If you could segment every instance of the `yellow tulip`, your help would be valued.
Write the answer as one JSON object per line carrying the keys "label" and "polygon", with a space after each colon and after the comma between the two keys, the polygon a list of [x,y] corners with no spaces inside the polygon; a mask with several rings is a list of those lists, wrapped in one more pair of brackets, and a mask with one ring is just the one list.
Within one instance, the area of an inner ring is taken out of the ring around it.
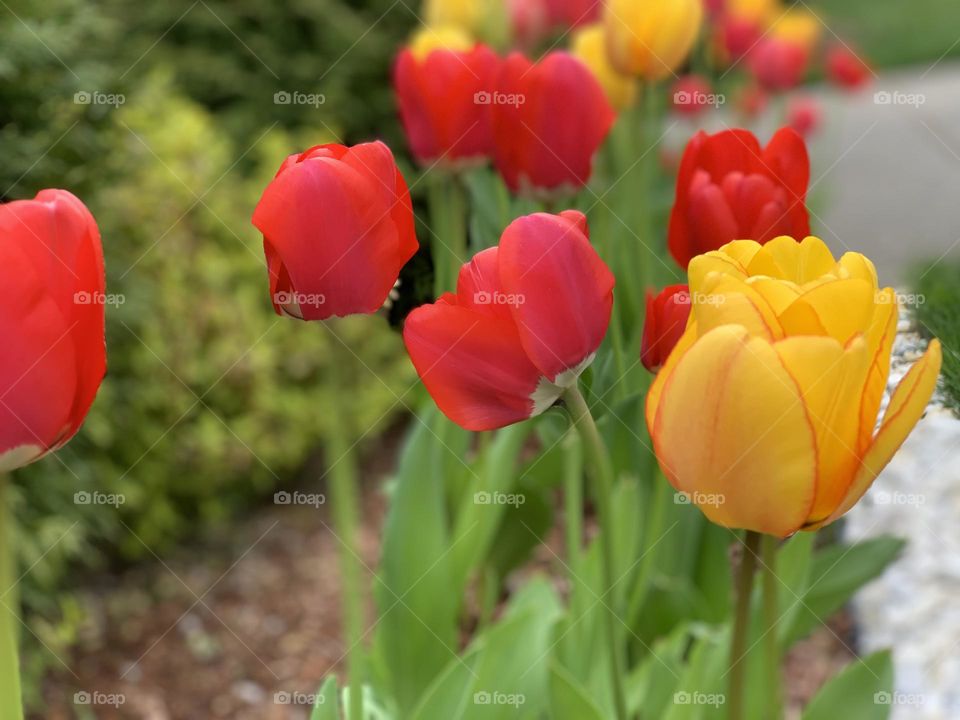
{"label": "yellow tulip", "polygon": [[476,44],[471,37],[458,28],[449,26],[445,27],[424,27],[415,33],[408,44],[408,48],[418,60],[424,60],[433,50],[443,49],[466,52],[472,49]]}
{"label": "yellow tulip", "polygon": [[457,28],[475,38],[481,38],[493,44],[499,44],[504,38],[507,31],[507,12],[504,0],[425,0],[423,13],[426,25],[432,27],[450,27]]}
{"label": "yellow tulip", "polygon": [[611,104],[617,109],[622,109],[633,104],[636,94],[636,86],[634,78],[619,73],[611,64],[607,54],[604,28],[601,23],[595,23],[583,27],[575,32],[572,40],[571,49],[572,54],[583,62],[589,68],[603,88]]}
{"label": "yellow tulip", "polygon": [[703,0],[606,0],[603,19],[608,52],[612,65],[621,73],[641,76],[648,80],[658,80],[672,74],[687,58],[698,36],[703,16]]}
{"label": "yellow tulip", "polygon": [[788,42],[795,44],[805,49],[808,53],[812,53],[820,39],[823,27],[819,19],[810,11],[800,8],[792,8],[774,20],[770,28],[770,36]]}
{"label": "yellow tulip", "polygon": [[752,241],[736,241],[692,260],[688,270],[693,307],[687,330],[654,381],[647,398],[647,420],[661,467],[673,486],[690,497],[712,521],[728,527],[741,528],[785,537],[799,530],[814,530],[841,517],[861,498],[922,416],[935,388],[941,365],[941,346],[935,339],[896,388],[877,431],[877,418],[887,379],[898,317],[897,297],[891,288],[879,289],[874,265],[863,255],[848,252],[837,262],[822,241],[812,237],[800,242],[782,236],[762,246]]}
{"label": "yellow tulip", "polygon": [[782,12],[781,0],[727,0],[724,9],[724,13],[732,17],[742,20],[756,23],[765,27],[771,22]]}

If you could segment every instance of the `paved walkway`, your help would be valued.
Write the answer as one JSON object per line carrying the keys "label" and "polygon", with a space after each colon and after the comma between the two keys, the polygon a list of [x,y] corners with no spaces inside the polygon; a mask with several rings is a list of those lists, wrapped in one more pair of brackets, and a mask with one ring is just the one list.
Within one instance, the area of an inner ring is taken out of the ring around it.
{"label": "paved walkway", "polygon": [[890,284],[904,281],[912,264],[946,257],[960,258],[960,63],[942,63],[931,69],[920,69],[881,76],[867,89],[852,95],[823,90],[826,118],[825,127],[812,143],[814,189],[812,196],[817,216],[812,225],[836,251],[848,248],[863,251],[876,261],[883,282]]}

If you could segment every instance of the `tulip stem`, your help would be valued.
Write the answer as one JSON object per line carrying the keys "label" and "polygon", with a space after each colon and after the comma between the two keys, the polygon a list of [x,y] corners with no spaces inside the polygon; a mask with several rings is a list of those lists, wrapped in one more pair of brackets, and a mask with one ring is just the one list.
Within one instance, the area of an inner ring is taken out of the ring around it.
{"label": "tulip stem", "polygon": [[729,688],[728,694],[729,710],[728,720],[744,720],[745,698],[744,694],[747,664],[746,658],[747,650],[747,637],[749,632],[751,601],[754,579],[761,539],[760,534],[752,531],[747,531],[743,545],[743,551],[736,586],[736,607],[730,647]]}
{"label": "tulip stem", "polygon": [[[346,648],[349,713],[349,720],[361,720],[363,716],[363,694],[365,678],[363,636],[363,617],[364,601],[361,585],[361,559],[358,551],[357,538],[359,526],[358,476],[354,444],[350,441],[351,425],[341,417],[329,422],[326,433],[326,450],[334,523],[340,547],[341,597],[342,607],[343,641]],[[331,330],[331,350],[328,368],[330,406],[342,412],[353,402],[348,397],[350,390],[344,369],[351,366],[355,358],[351,357],[343,339]]]}
{"label": "tulip stem", "polygon": [[5,720],[21,720],[23,716],[18,653],[17,608],[18,604],[14,590],[16,582],[14,542],[16,536],[9,504],[9,476],[0,472],[0,719]]}
{"label": "tulip stem", "polygon": [[616,720],[628,720],[623,684],[621,651],[616,623],[623,622],[616,610],[618,603],[614,587],[613,522],[613,500],[614,472],[608,452],[587,403],[576,384],[564,392],[564,400],[572,422],[583,442],[588,466],[595,485],[594,492],[599,509],[601,530],[599,536],[602,572],[603,593],[599,599],[608,612],[602,612],[610,657],[610,674]]}
{"label": "tulip stem", "polygon": [[765,534],[762,539],[762,569],[763,632],[765,659],[764,666],[769,675],[765,684],[770,695],[767,705],[769,718],[781,718],[782,697],[781,650],[777,628],[780,617],[778,591],[779,580],[776,569],[778,549],[778,539]]}
{"label": "tulip stem", "polygon": [[455,290],[460,268],[468,260],[467,217],[466,199],[460,176],[436,170],[429,183],[429,200],[431,244],[434,266],[435,280],[434,287],[436,298],[445,292]]}

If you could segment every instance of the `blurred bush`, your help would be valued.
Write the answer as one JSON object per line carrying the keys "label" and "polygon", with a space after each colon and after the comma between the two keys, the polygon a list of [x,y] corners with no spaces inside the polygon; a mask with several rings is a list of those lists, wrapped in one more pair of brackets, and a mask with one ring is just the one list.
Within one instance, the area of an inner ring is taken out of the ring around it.
{"label": "blurred bush", "polygon": [[[287,153],[341,136],[352,141],[395,126],[388,77],[393,50],[415,17],[401,7],[378,22],[390,6],[387,2],[305,1],[274,5],[244,1],[173,2],[147,5],[109,0],[102,2],[8,0],[8,12],[0,13],[0,158],[0,189],[4,200],[33,196],[42,186],[66,187],[82,198],[96,215],[103,238],[109,292],[123,302],[107,308],[109,372],[84,428],[62,452],[17,473],[16,513],[21,525],[21,565],[30,570],[20,587],[28,626],[49,652],[27,635],[27,676],[34,679],[74,642],[83,616],[68,588],[87,571],[165,553],[177,543],[231,517],[295,475],[315,449],[328,423],[349,423],[371,441],[409,399],[402,396],[414,379],[398,336],[383,321],[342,321],[329,328],[277,318],[270,307],[260,237],[248,221],[261,191]],[[325,372],[336,338],[341,336],[367,365],[356,370],[349,418],[324,399]],[[76,491],[122,494],[126,502],[117,509],[74,502]],[[273,104],[274,92],[323,93],[321,107]],[[83,104],[84,91],[123,95],[122,105]]]}

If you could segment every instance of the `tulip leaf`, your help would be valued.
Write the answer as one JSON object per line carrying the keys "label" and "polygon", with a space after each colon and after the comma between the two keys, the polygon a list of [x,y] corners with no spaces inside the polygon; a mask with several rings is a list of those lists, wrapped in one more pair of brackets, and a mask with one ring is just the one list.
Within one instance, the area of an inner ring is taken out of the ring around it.
{"label": "tulip leaf", "polygon": [[443,458],[438,455],[436,432],[442,432],[439,413],[430,406],[415,423],[401,457],[382,545],[383,553],[376,599],[381,616],[375,643],[382,662],[388,667],[392,694],[404,714],[412,707],[427,686],[448,663],[452,649],[457,647],[457,615],[459,595],[451,591],[450,546],[444,489]]}
{"label": "tulip leaf", "polygon": [[848,720],[884,720],[889,717],[894,699],[892,692],[893,682],[893,663],[889,651],[882,651],[850,663],[844,670],[825,685],[809,704],[802,716],[802,720],[834,720],[839,717]]}
{"label": "tulip leaf", "polygon": [[426,691],[411,716],[415,720],[432,720],[436,718],[456,718],[464,720],[479,720],[520,712],[523,716],[540,717],[546,712],[548,704],[548,667],[554,627],[561,614],[560,602],[549,583],[542,579],[534,579],[523,587],[507,608],[502,620],[475,638],[462,658],[453,656],[444,671]]}
{"label": "tulip leaf", "polygon": [[832,545],[816,553],[811,564],[808,583],[798,601],[796,597],[784,598],[786,602],[796,601],[796,614],[785,637],[790,643],[805,636],[843,606],[857,590],[876,577],[897,557],[904,545],[903,540],[886,536],[871,539],[851,545]]}
{"label": "tulip leaf", "polygon": [[585,690],[573,677],[568,671],[558,664],[553,664],[550,669],[550,677],[549,681],[551,709],[550,717],[556,720],[604,720],[604,716]]}
{"label": "tulip leaf", "polygon": [[313,710],[310,716],[310,720],[335,720],[339,717],[338,708],[338,694],[336,676],[328,676],[319,689],[315,699]]}

